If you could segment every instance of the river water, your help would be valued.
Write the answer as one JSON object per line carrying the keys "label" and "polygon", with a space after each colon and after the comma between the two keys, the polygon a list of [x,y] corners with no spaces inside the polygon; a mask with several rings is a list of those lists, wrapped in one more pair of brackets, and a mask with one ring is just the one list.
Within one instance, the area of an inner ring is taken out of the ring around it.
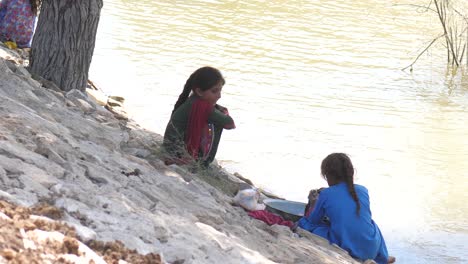
{"label": "river water", "polygon": [[384,233],[390,253],[396,256],[399,263],[462,263],[468,259],[468,75],[460,71],[454,75],[446,66],[445,50],[441,42],[435,45],[417,61],[413,71],[401,71],[442,31],[436,16],[415,6],[429,1],[388,1],[298,0],[292,1],[270,0],[194,0],[190,1],[106,0],[102,12],[90,76],[108,94],[124,96],[131,115],[145,127],[162,134],[174,104],[188,76],[198,67],[209,65],[219,68],[227,78],[220,104],[228,107],[236,122],[237,130],[225,131],[217,158],[221,165],[252,180],[258,185],[291,200],[306,201],[309,189],[327,185],[319,173],[320,161],[331,152],[344,152],[349,154],[356,168],[356,182],[369,188],[374,219]]}

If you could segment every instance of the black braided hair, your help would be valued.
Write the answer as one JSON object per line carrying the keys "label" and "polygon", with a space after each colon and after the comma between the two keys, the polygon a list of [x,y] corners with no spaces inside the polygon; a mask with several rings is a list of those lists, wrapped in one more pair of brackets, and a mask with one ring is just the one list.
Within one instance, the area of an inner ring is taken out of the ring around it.
{"label": "black braided hair", "polygon": [[323,177],[327,180],[331,180],[336,183],[345,182],[348,188],[348,190],[353,199],[356,203],[356,211],[358,216],[360,212],[360,205],[359,200],[356,193],[354,185],[354,169],[352,163],[350,159],[346,154],[342,153],[332,153],[325,158],[322,162],[321,167],[321,173]]}
{"label": "black braided hair", "polygon": [[224,85],[225,81],[221,73],[218,69],[211,67],[207,66],[198,69],[190,75],[185,84],[183,90],[174,106],[172,113],[181,105],[186,101],[190,94],[195,88],[200,88],[203,92],[211,88],[221,82],[222,85]]}

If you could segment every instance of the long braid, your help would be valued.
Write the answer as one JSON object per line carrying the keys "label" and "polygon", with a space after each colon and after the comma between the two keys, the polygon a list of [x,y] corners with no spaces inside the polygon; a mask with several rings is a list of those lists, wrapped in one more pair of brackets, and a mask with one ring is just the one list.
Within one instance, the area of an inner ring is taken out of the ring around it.
{"label": "long braid", "polygon": [[360,203],[355,190],[354,183],[354,169],[352,163],[350,159],[346,154],[342,153],[334,153],[327,156],[323,161],[321,167],[321,172],[325,179],[330,180],[337,183],[345,181],[349,192],[356,204],[356,210],[358,217],[360,212]]}
{"label": "long braid", "polygon": [[354,169],[350,159],[349,158],[346,154],[343,154],[342,159],[343,157],[343,167],[345,178],[346,183],[348,187],[348,190],[356,204],[356,212],[359,217],[360,209],[360,203],[355,190],[354,183]]}
{"label": "long braid", "polygon": [[348,162],[344,162],[344,168],[346,172],[346,185],[348,185],[348,190],[351,195],[351,196],[356,203],[356,213],[359,217],[359,213],[361,210],[361,205],[359,202],[359,198],[357,197],[356,190],[354,187],[354,170],[353,165],[350,160],[348,156],[345,156]]}
{"label": "long braid", "polygon": [[192,85],[191,85],[193,77],[193,73],[188,80],[187,80],[183,90],[174,106],[172,113],[174,113],[175,110],[186,101],[189,96],[192,89]]}
{"label": "long braid", "polygon": [[360,211],[360,203],[355,190],[354,185],[351,178],[347,178],[346,183],[348,185],[348,189],[353,199],[356,203],[356,212],[359,217]]}

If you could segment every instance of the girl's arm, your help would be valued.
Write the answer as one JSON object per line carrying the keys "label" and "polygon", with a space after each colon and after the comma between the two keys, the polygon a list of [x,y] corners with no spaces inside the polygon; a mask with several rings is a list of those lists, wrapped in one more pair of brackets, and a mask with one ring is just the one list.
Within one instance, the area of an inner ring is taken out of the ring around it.
{"label": "girl's arm", "polygon": [[319,195],[318,199],[316,202],[315,207],[309,216],[301,218],[299,221],[299,227],[304,228],[302,229],[311,230],[308,227],[320,225],[323,225],[322,219],[325,215],[325,210],[324,206],[327,200],[326,195],[322,191]]}
{"label": "girl's arm", "polygon": [[[226,108],[216,105],[214,109],[210,115],[209,114],[208,120],[214,123],[214,125],[222,127],[226,129],[231,129],[235,128],[235,124],[233,119],[229,115]],[[222,111],[218,110],[220,109],[224,111]]]}
{"label": "girl's arm", "polygon": [[227,115],[229,115],[228,110],[227,108],[217,104],[215,105],[215,109],[217,109],[223,113]]}
{"label": "girl's arm", "polygon": [[322,220],[325,215],[325,210],[324,206],[327,199],[326,196],[326,194],[322,193],[320,193],[316,202],[314,210],[311,213],[309,217],[311,222],[315,224],[323,224],[322,221]]}

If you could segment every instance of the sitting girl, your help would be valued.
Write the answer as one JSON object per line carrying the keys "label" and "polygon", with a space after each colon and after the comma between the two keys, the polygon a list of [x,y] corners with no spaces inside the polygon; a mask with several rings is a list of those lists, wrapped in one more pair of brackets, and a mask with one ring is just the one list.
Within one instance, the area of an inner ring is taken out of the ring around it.
{"label": "sitting girl", "polygon": [[166,165],[175,164],[187,164],[193,161],[200,162],[202,166],[206,167],[214,160],[217,150],[223,129],[232,129],[236,127],[233,120],[229,115],[227,109],[216,104],[221,97],[221,91],[225,81],[219,70],[211,67],[202,67],[194,72],[188,79],[175,105],[169,122],[166,128],[164,136],[163,146],[169,156],[165,161]]}
{"label": "sitting girl", "polygon": [[372,259],[380,264],[392,263],[395,262],[395,258],[388,255],[386,245],[383,237],[376,223],[372,219],[368,191],[364,186],[358,185],[353,183],[354,169],[350,159],[346,154],[340,153],[334,153],[329,155],[322,161],[321,168],[321,174],[327,180],[329,187],[321,190],[315,205],[310,214],[300,219],[298,223],[298,226],[324,238],[344,249],[353,257],[362,260]]}
{"label": "sitting girl", "polygon": [[16,42],[16,45],[20,48],[30,47],[38,11],[41,4],[42,0],[0,0],[0,41],[11,41]]}

